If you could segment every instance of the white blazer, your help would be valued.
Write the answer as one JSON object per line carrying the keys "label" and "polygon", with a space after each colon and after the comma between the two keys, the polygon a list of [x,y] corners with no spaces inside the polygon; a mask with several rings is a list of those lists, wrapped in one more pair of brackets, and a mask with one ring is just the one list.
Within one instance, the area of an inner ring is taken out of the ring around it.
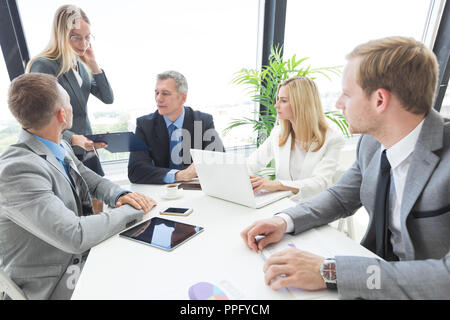
{"label": "white blazer", "polygon": [[280,126],[275,126],[270,135],[261,146],[250,155],[247,160],[247,164],[250,174],[252,174],[266,167],[269,162],[274,159],[275,165],[275,179],[281,182],[283,185],[299,189],[299,193],[292,198],[295,201],[304,200],[313,196],[330,187],[333,183],[333,178],[337,169],[338,170],[340,153],[345,143],[344,137],[341,132],[335,129],[330,124],[330,128],[327,133],[325,143],[320,149],[315,152],[310,151],[317,146],[316,142],[312,143],[311,147],[306,153],[299,176],[291,177],[289,168],[291,153],[291,135],[283,146],[279,147],[279,135],[281,128]]}

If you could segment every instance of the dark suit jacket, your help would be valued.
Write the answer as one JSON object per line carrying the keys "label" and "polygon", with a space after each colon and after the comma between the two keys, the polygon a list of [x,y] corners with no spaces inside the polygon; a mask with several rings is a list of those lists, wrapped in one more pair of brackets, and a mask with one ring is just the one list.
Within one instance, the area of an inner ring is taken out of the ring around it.
{"label": "dark suit jacket", "polygon": [[[114,100],[113,93],[104,72],[93,75],[93,79],[91,80],[89,73],[81,62],[78,62],[78,68],[84,84],[80,87],[72,70],[61,75],[58,79],[59,84],[66,90],[70,97],[70,102],[73,109],[73,125],[71,129],[64,131],[63,138],[70,143],[74,134],[87,135],[92,134],[92,130],[90,122],[88,118],[87,102],[91,93],[103,102],[107,104],[112,104]],[[60,64],[60,60],[53,60],[46,58],[38,58],[31,64],[30,72],[50,74],[56,76],[59,72],[61,68]],[[83,155],[85,150],[77,146],[72,147],[76,155]]]}
{"label": "dark suit jacket", "polygon": [[[128,175],[130,182],[144,184],[164,184],[163,178],[170,171],[169,166],[169,139],[167,127],[163,117],[158,111],[151,114],[138,118],[136,128],[136,135],[150,147],[152,151],[131,152],[128,165]],[[191,136],[191,141],[183,141],[183,150],[187,150],[189,154],[183,158],[190,160],[183,163],[183,168],[187,168],[191,164],[190,149],[203,149],[215,147],[212,151],[219,151],[224,152],[223,144],[217,132],[214,128],[213,117],[209,114],[194,110],[189,107],[185,107],[185,116],[182,128],[188,130]],[[211,139],[208,135],[204,136],[205,132],[210,129],[209,133],[214,133]],[[197,120],[201,125],[201,137],[200,134],[200,126],[193,126]]]}

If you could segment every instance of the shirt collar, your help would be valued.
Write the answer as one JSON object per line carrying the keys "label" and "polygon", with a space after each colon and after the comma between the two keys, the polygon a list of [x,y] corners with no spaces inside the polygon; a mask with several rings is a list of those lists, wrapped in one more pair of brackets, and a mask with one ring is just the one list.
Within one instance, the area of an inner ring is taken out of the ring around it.
{"label": "shirt collar", "polygon": [[51,141],[35,135],[32,136],[36,137],[39,140],[53,153],[57,160],[64,162],[65,154],[66,156],[66,151],[62,145],[63,144],[58,145],[55,143]]}
{"label": "shirt collar", "polygon": [[167,129],[171,124],[173,124],[178,128],[176,129],[182,128],[184,120],[185,114],[185,110],[183,106],[183,111],[181,115],[180,115],[178,119],[173,122],[171,122],[164,114],[163,117],[165,121],[166,125]]}
{"label": "shirt collar", "polygon": [[[423,119],[410,133],[391,147],[386,151],[386,155],[392,168],[396,167],[404,161],[413,151],[417,142],[420,133],[424,122]],[[387,149],[382,145],[381,151]]]}

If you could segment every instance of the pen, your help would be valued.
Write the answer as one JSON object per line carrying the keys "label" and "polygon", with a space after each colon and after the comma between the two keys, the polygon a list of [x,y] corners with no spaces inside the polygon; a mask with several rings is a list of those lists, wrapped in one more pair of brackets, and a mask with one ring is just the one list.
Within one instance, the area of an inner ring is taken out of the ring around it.
{"label": "pen", "polygon": [[99,155],[94,145],[94,149],[93,149],[97,157],[98,159],[99,157]]}

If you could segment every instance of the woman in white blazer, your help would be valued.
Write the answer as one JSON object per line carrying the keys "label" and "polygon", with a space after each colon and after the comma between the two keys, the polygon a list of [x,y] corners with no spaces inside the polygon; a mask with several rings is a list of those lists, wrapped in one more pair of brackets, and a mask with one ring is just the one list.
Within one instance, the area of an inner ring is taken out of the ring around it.
{"label": "woman in white blazer", "polygon": [[[277,91],[277,101],[275,106],[280,124],[273,129],[270,135],[260,147],[247,158],[247,163],[251,177],[252,186],[255,192],[262,190],[270,191],[289,190],[296,194],[295,199],[302,200],[312,197],[332,185],[334,175],[338,167],[338,163],[341,150],[345,143],[344,137],[338,129],[334,128],[334,124],[328,122],[323,112],[317,87],[312,80],[303,77],[288,79],[280,84]],[[272,159],[275,163],[275,180],[269,180],[262,177],[253,176],[260,170],[264,169]]]}

